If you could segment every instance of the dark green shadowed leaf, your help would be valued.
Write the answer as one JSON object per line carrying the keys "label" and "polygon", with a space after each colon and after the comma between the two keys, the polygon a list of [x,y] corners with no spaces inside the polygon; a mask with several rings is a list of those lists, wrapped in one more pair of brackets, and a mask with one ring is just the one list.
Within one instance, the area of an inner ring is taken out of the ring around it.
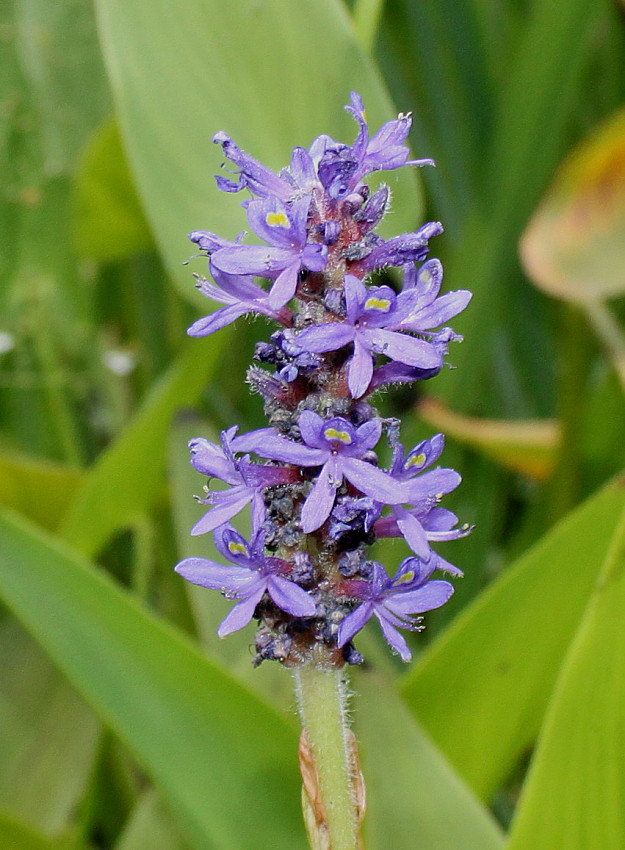
{"label": "dark green shadowed leaf", "polygon": [[134,754],[168,800],[194,850],[238,850],[245,847],[292,850],[304,846],[299,805],[299,785],[296,762],[297,736],[281,716],[211,663],[175,631],[145,612],[139,604],[79,557],[19,519],[5,515],[0,520],[0,595],[72,682]]}
{"label": "dark green shadowed leaf", "polygon": [[167,437],[172,417],[182,406],[195,404],[212,372],[217,367],[219,355],[228,339],[228,333],[223,333],[205,340],[192,340],[161,380],[155,384],[138,413],[113,445],[105,451],[84,481],[75,498],[62,526],[62,535],[77,548],[89,555],[95,554],[113,532],[125,527],[155,500],[158,486],[162,483],[166,461]]}
{"label": "dark green shadowed leaf", "polygon": [[622,481],[614,481],[572,513],[502,576],[429,648],[403,682],[403,693],[409,706],[444,753],[477,794],[487,798],[536,738],[562,661],[575,632],[597,578],[597,574],[625,502],[625,488]]}
{"label": "dark green shadowed leaf", "polygon": [[394,690],[392,682],[379,674],[359,673],[355,677],[355,720],[368,796],[366,826],[367,850],[412,850],[419,848],[441,850],[496,850],[503,847],[503,837],[491,816],[474,797],[415,721]]}
{"label": "dark green shadowed leaf", "polygon": [[115,850],[171,850],[188,850],[188,845],[182,838],[171,816],[155,791],[151,790],[144,793],[135,808],[119,839],[115,845]]}
{"label": "dark green shadowed leaf", "polygon": [[[273,169],[287,166],[293,145],[308,146],[321,132],[351,144],[357,127],[343,109],[353,88],[362,94],[372,129],[396,115],[372,62],[358,46],[346,11],[338,0],[231,0],[183,0],[174,4],[163,0],[140,0],[131,4],[120,0],[99,0],[97,7],[104,54],[109,71],[125,144],[145,209],[172,277],[180,283],[182,292],[193,295],[187,275],[179,265],[185,253],[185,235],[192,230],[207,229],[231,239],[248,226],[239,198],[218,191],[212,176],[223,161],[222,151],[210,142],[216,131],[226,131],[242,149]],[[393,193],[393,214],[388,223],[394,234],[418,224],[419,201],[416,178],[410,168],[388,177]]]}
{"label": "dark green shadowed leaf", "polygon": [[623,731],[625,727],[625,630],[622,623],[625,606],[625,516],[623,512],[606,553],[598,552],[596,557],[604,562],[587,608],[563,665],[540,737],[539,742],[507,845],[508,850],[551,850],[557,846],[571,850],[621,850],[625,844],[625,820],[622,813],[625,796],[625,763],[623,757]]}

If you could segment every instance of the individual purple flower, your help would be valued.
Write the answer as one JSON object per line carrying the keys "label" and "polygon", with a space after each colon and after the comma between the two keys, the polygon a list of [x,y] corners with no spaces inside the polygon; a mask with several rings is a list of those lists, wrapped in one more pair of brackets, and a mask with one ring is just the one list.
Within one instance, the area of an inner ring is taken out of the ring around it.
{"label": "individual purple flower", "polygon": [[214,284],[203,278],[198,278],[197,289],[209,299],[225,304],[226,306],[205,317],[194,322],[187,332],[189,336],[200,337],[207,336],[235,321],[238,317],[252,313],[261,314],[282,324],[289,324],[293,314],[285,307],[277,310],[270,306],[267,293],[253,282],[252,275],[230,275],[213,266],[212,271]]}
{"label": "individual purple flower", "polygon": [[197,471],[210,477],[216,477],[230,485],[230,489],[209,493],[200,503],[211,505],[211,509],[192,527],[191,535],[199,535],[212,531],[235,516],[248,504],[252,504],[253,527],[259,527],[264,519],[264,488],[298,481],[297,471],[291,468],[251,463],[248,455],[236,460],[235,453],[249,450],[266,435],[274,433],[272,429],[263,429],[236,437],[236,426],[221,434],[221,447],[200,437],[190,441],[191,463]]}
{"label": "individual purple flower", "polygon": [[314,326],[301,332],[298,337],[299,345],[314,353],[333,351],[353,342],[354,349],[348,368],[348,387],[353,398],[358,398],[365,394],[372,380],[376,355],[383,354],[390,359],[411,367],[427,370],[439,370],[442,365],[442,355],[440,347],[429,341],[404,333],[404,322],[415,310],[419,292],[413,288],[396,295],[390,287],[384,286],[368,289],[360,279],[353,275],[346,275],[344,281],[346,316],[343,321]]}
{"label": "individual purple flower", "polygon": [[359,125],[359,130],[356,140],[351,147],[328,139],[325,143],[325,149],[319,161],[317,169],[320,180],[328,195],[335,200],[343,199],[356,189],[359,182],[366,174],[380,170],[390,170],[406,165],[434,165],[432,159],[408,160],[409,150],[405,144],[412,122],[409,115],[401,115],[395,120],[389,121],[380,128],[370,140],[362,100],[357,93],[352,92],[350,98],[351,104],[345,107],[353,116]]}
{"label": "individual purple flower", "polygon": [[304,444],[294,442],[278,435],[264,437],[255,444],[254,451],[264,457],[307,467],[322,466],[313,488],[302,507],[301,520],[302,530],[307,534],[321,527],[330,514],[335,500],[336,493],[344,478],[360,491],[378,501],[389,504],[408,500],[408,494],[392,477],[363,459],[380,440],[382,425],[379,419],[370,420],[356,427],[342,417],[336,417],[326,420],[309,409],[300,415],[298,424]]}
{"label": "individual purple flower", "polygon": [[191,583],[221,591],[227,598],[236,599],[237,603],[222,622],[217,632],[220,638],[242,628],[249,623],[259,602],[266,592],[277,607],[295,617],[313,617],[316,610],[315,602],[309,594],[288,578],[292,568],[290,564],[282,559],[264,556],[264,531],[258,530],[249,544],[229,523],[218,529],[213,537],[219,553],[236,566],[224,566],[208,559],[191,557],[183,560],[174,569]]}
{"label": "individual purple flower", "polygon": [[[458,527],[458,518],[453,512],[425,501],[419,506],[406,511],[419,524],[428,543],[439,542],[445,542],[466,537],[473,529],[468,523]],[[397,515],[391,512],[390,516],[379,517],[373,524],[373,528],[376,538],[397,537],[403,536],[409,542],[399,525]],[[429,552],[429,558],[433,557],[437,558],[437,569],[458,576],[462,576],[464,572],[443,558],[437,553]]]}
{"label": "individual purple flower", "polygon": [[[443,268],[439,260],[433,258],[422,265],[418,272],[412,263],[404,267],[404,286],[403,293],[410,292],[414,293],[414,300],[410,314],[402,321],[402,327],[409,331],[424,334],[430,334],[432,328],[437,328],[464,310],[471,299],[472,293],[466,290],[453,291],[439,297],[439,293],[443,278]],[[459,338],[448,329],[444,329],[448,338],[444,340],[444,334],[439,332],[438,339],[443,342]]]}
{"label": "individual purple flower", "polygon": [[446,602],[455,590],[449,582],[442,580],[429,580],[437,565],[436,558],[427,563],[411,556],[403,561],[392,580],[380,563],[373,562],[373,574],[371,582],[357,579],[343,581],[337,591],[364,601],[344,619],[338,627],[337,642],[340,647],[345,646],[373,615],[378,619],[386,640],[405,662],[411,660],[412,654],[398,628],[419,631],[421,618],[412,616],[438,608]]}
{"label": "individual purple flower", "polygon": [[308,242],[307,226],[310,196],[298,197],[289,207],[274,196],[253,200],[247,204],[248,221],[252,230],[266,242],[268,246],[250,246],[236,245],[218,250],[212,256],[212,266],[230,274],[241,275],[253,274],[268,277],[274,281],[266,302],[273,310],[280,310],[295,294],[300,270],[320,271],[324,269],[327,261],[327,246],[316,242]]}
{"label": "individual purple flower", "polygon": [[[376,519],[373,528],[377,536],[397,536],[393,533],[396,528],[414,552],[425,561],[429,561],[432,553],[429,544],[429,539],[441,539],[435,537],[431,538],[422,521],[423,517],[427,516],[430,509],[436,506],[441,496],[454,490],[461,482],[460,474],[451,469],[440,468],[428,470],[440,457],[444,447],[444,435],[438,434],[433,437],[420,443],[406,455],[401,443],[394,446],[393,461],[389,473],[407,493],[402,504],[394,504],[390,506],[394,526],[385,518]],[[408,510],[403,503],[410,505],[417,510]],[[464,536],[461,532],[457,537]]]}
{"label": "individual purple flower", "polygon": [[423,261],[427,255],[429,248],[429,240],[443,232],[443,228],[440,222],[428,222],[415,232],[403,234],[375,245],[362,259],[358,259],[351,267],[352,272],[362,275],[389,266],[403,266],[409,263],[414,263]]}
{"label": "individual purple flower", "polygon": [[274,172],[240,149],[225,132],[219,131],[213,138],[213,143],[221,145],[225,156],[239,168],[238,177],[236,182],[220,176],[215,177],[219,189],[226,192],[234,193],[246,188],[259,197],[274,196],[287,202],[293,193],[293,188],[289,183],[281,178]]}

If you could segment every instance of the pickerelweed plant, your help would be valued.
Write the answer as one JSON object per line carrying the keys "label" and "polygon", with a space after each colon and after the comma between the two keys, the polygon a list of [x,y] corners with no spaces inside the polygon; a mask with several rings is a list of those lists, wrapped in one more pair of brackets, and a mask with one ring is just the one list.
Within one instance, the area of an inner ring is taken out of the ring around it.
{"label": "pickerelweed plant", "polygon": [[[239,435],[236,425],[222,433],[220,445],[199,437],[190,443],[192,465],[199,473],[225,481],[227,489],[206,494],[208,510],[191,531],[196,535],[212,532],[225,565],[200,557],[186,558],[175,569],[189,581],[219,591],[235,603],[217,631],[223,637],[257,619],[255,665],[271,658],[294,670],[304,731],[301,750],[306,820],[312,845],[337,849],[356,848],[361,795],[354,746],[345,721],[344,666],[363,661],[352,640],[373,616],[392,650],[407,662],[412,654],[400,630],[419,631],[423,613],[443,605],[454,591],[451,582],[432,576],[439,571],[458,576],[462,572],[432,550],[431,543],[463,537],[470,530],[439,502],[461,482],[455,471],[437,466],[445,443],[441,433],[406,451],[400,440],[400,421],[382,418],[370,400],[379,388],[430,379],[442,369],[449,343],[460,338],[445,324],[466,307],[471,294],[463,290],[439,296],[443,269],[438,259],[427,259],[430,239],[442,233],[441,223],[431,221],[415,231],[384,240],[374,232],[389,206],[390,192],[385,184],[372,193],[364,180],[370,172],[430,164],[432,160],[410,160],[406,143],[411,117],[402,114],[370,137],[361,99],[353,92],[348,110],[359,125],[356,140],[350,147],[322,134],[307,149],[295,147],[288,167],[277,174],[247,155],[222,131],[213,138],[236,169],[232,177],[217,176],[218,188],[231,194],[247,189],[252,197],[243,202],[251,230],[267,244],[253,247],[200,230],[189,237],[208,256],[211,281],[198,276],[197,287],[210,299],[226,305],[191,325],[190,336],[207,336],[246,314],[263,314],[279,326],[267,342],[258,343],[246,380],[263,399],[269,427]],[[411,552],[393,577],[368,556],[368,547],[382,537],[403,537]],[[250,504],[253,530],[247,541],[229,521]],[[401,290],[376,283],[376,272],[394,266],[402,270]],[[393,453],[389,469],[381,468],[375,450],[384,435]],[[269,283],[264,288],[254,281],[259,276]]]}

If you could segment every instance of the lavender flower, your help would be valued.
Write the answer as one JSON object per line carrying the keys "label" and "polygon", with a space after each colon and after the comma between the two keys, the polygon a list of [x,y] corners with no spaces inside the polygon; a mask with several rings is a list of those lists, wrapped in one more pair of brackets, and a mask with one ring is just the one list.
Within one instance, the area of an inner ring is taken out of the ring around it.
{"label": "lavender flower", "polygon": [[[353,398],[358,398],[365,394],[372,380],[375,355],[382,354],[399,363],[424,370],[438,370],[442,365],[442,351],[436,343],[411,336],[404,331],[418,330],[427,333],[427,318],[431,315],[434,327],[464,309],[470,297],[466,292],[450,293],[453,297],[437,313],[431,309],[431,291],[424,293],[428,305],[423,305],[424,290],[418,286],[406,289],[397,296],[387,285],[368,290],[361,280],[353,275],[346,275],[344,282],[346,317],[344,321],[319,325],[303,331],[298,337],[299,345],[311,352],[319,353],[337,350],[352,342],[354,347],[348,370],[348,385]],[[425,313],[424,306],[430,307],[429,314]]]}
{"label": "lavender flower", "polygon": [[269,247],[237,245],[220,249],[212,255],[212,265],[223,272],[239,275],[255,274],[276,279],[268,296],[268,305],[275,310],[280,310],[295,294],[299,271],[303,268],[313,271],[321,271],[326,265],[327,247],[322,244],[307,241],[307,220],[311,197],[305,196],[296,199],[289,208],[277,198],[270,197],[249,202],[247,206],[248,219],[252,230],[266,242]]}
{"label": "lavender flower", "polygon": [[220,638],[246,626],[253,617],[256,607],[266,592],[276,607],[296,617],[313,617],[316,610],[315,601],[301,588],[286,577],[292,569],[288,563],[278,558],[266,557],[264,553],[264,531],[258,531],[249,544],[231,525],[224,525],[214,535],[215,544],[221,555],[236,566],[232,567],[223,566],[211,560],[202,558],[187,558],[176,566],[175,570],[192,583],[221,591],[227,598],[236,599],[237,603],[223,621],[217,631]]}
{"label": "lavender flower", "polygon": [[259,441],[270,429],[261,430],[242,437],[233,436],[238,428],[234,427],[221,434],[221,447],[202,438],[191,440],[189,444],[192,463],[196,470],[208,476],[218,478],[231,486],[229,490],[213,492],[199,502],[213,506],[192,528],[191,535],[199,535],[212,531],[235,516],[248,504],[252,503],[253,526],[260,527],[264,518],[264,490],[269,487],[294,482],[298,474],[292,469],[250,463],[249,455],[237,460],[234,454]]}
{"label": "lavender flower", "polygon": [[381,502],[390,503],[402,500],[404,492],[389,475],[362,459],[379,441],[382,430],[381,420],[371,420],[356,428],[347,420],[341,417],[325,420],[312,411],[304,411],[297,422],[305,445],[298,444],[278,436],[265,438],[257,444],[255,451],[265,457],[305,466],[322,466],[312,491],[303,505],[301,517],[302,530],[306,533],[314,532],[326,521],[332,509],[338,488],[344,477],[363,493]]}
{"label": "lavender flower", "polygon": [[429,580],[436,566],[436,559],[428,565],[417,558],[407,558],[400,566],[394,578],[390,578],[383,567],[377,562],[373,564],[373,577],[371,581],[353,580],[344,581],[339,590],[348,595],[364,601],[340,623],[337,635],[338,646],[344,646],[361,629],[373,615],[377,618],[387,641],[404,661],[409,661],[412,656],[405,639],[396,629],[420,630],[421,618],[411,617],[439,607],[449,599],[453,592],[453,586],[445,580]]}
{"label": "lavender flower", "polygon": [[[332,668],[363,660],[350,641],[372,616],[376,616],[392,649],[407,661],[411,654],[398,629],[419,630],[421,614],[444,603],[454,590],[447,581],[431,579],[435,570],[463,574],[431,549],[435,542],[460,538],[471,530],[438,503],[461,482],[455,470],[436,467],[445,441],[438,434],[406,453],[399,439],[399,422],[382,419],[367,397],[381,387],[430,379],[441,371],[450,341],[462,339],[445,324],[465,308],[471,296],[463,290],[440,295],[443,268],[437,259],[427,259],[430,239],[443,232],[440,222],[428,222],[415,231],[385,241],[374,231],[388,208],[389,188],[382,184],[373,194],[363,180],[372,172],[434,163],[410,158],[406,142],[411,123],[410,115],[401,115],[370,136],[361,98],[353,92],[347,109],[358,124],[351,146],[321,134],[306,148],[294,147],[289,165],[277,174],[246,153],[223,131],[213,138],[236,169],[232,177],[217,176],[218,187],[228,193],[247,189],[253,197],[244,202],[249,226],[263,244],[250,246],[200,229],[189,236],[207,256],[212,280],[198,277],[198,289],[223,306],[189,327],[190,336],[207,336],[247,314],[261,314],[280,325],[267,342],[258,342],[247,377],[252,389],[263,397],[269,426],[240,436],[235,426],[222,433],[219,445],[197,437],[190,445],[194,469],[228,486],[199,500],[210,508],[191,530],[195,536],[213,530],[218,551],[232,566],[224,566],[204,558],[187,558],[175,569],[190,581],[220,591],[237,602],[217,631],[222,637],[258,618],[255,665],[268,658],[294,667],[314,660]],[[413,552],[391,580],[381,565],[367,558],[367,547],[379,537],[403,537]],[[403,269],[403,289],[371,284],[370,274],[391,265]],[[227,523],[247,505],[251,505],[253,533],[249,543]],[[382,469],[375,450],[384,435],[394,453],[390,469]]]}

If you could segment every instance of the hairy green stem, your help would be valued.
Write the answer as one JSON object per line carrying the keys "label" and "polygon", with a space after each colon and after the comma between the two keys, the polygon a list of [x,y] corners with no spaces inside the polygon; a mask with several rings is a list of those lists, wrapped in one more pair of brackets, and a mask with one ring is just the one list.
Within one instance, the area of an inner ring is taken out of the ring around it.
{"label": "hairy green stem", "polygon": [[350,733],[348,728],[346,712],[346,684],[343,671],[310,663],[294,670],[296,691],[305,740],[311,752],[315,777],[313,794],[320,806],[311,801],[317,817],[318,829],[311,828],[309,818],[307,824],[312,848],[326,847],[330,850],[356,850],[358,846],[358,821],[353,760],[350,753]]}

